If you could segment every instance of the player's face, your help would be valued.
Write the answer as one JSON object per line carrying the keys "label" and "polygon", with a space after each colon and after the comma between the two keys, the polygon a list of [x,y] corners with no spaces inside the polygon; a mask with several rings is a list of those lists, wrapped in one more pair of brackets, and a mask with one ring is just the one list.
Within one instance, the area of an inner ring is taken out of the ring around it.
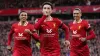
{"label": "player's face", "polygon": [[20,21],[26,21],[28,16],[27,17],[27,13],[25,12],[23,12],[19,15]]}
{"label": "player's face", "polygon": [[81,12],[78,10],[74,10],[73,12],[73,16],[75,20],[77,20],[81,18]]}
{"label": "player's face", "polygon": [[42,13],[45,15],[49,15],[47,16],[51,15],[52,11],[52,9],[50,5],[47,4],[43,6]]}

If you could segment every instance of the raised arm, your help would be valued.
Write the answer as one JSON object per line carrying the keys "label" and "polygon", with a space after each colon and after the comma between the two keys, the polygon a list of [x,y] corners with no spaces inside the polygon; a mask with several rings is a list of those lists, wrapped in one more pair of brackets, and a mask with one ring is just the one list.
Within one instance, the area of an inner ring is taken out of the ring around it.
{"label": "raised arm", "polygon": [[46,18],[45,14],[44,16],[43,14],[42,18],[41,18],[36,22],[34,26],[37,31],[39,29],[41,24],[43,23]]}

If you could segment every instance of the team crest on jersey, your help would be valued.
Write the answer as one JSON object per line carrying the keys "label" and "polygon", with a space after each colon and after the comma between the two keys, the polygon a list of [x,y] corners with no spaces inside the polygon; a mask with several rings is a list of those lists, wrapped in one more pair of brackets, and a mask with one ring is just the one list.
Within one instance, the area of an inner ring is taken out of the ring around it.
{"label": "team crest on jersey", "polygon": [[56,27],[56,23],[53,24],[54,28]]}
{"label": "team crest on jersey", "polygon": [[81,24],[78,28],[79,30],[81,28]]}

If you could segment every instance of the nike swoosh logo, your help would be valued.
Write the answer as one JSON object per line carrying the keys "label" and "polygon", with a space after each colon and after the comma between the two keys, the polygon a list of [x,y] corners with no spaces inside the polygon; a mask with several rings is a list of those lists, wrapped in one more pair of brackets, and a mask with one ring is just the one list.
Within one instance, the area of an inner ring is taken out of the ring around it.
{"label": "nike swoosh logo", "polygon": [[100,7],[96,8],[94,6],[93,11],[96,11],[100,9]]}

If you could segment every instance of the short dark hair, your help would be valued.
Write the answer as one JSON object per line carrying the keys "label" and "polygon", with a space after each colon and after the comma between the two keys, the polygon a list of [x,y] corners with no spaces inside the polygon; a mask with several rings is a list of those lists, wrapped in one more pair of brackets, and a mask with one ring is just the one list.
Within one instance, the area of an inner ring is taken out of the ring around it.
{"label": "short dark hair", "polygon": [[27,13],[26,11],[22,11],[17,15],[21,16],[19,15],[24,12]]}
{"label": "short dark hair", "polygon": [[73,10],[77,10],[81,12],[81,9],[80,8],[76,8]]}
{"label": "short dark hair", "polygon": [[43,8],[44,5],[50,5],[53,10],[54,6],[52,3],[48,2],[44,2],[41,7]]}

